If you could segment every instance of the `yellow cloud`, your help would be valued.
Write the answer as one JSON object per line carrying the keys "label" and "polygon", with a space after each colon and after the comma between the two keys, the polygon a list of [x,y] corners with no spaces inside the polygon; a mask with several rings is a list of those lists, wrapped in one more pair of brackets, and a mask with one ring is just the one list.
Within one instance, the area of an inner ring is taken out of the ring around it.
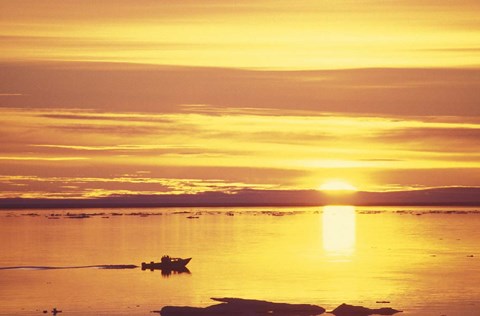
{"label": "yellow cloud", "polygon": [[[471,182],[480,165],[479,144],[480,124],[474,120],[464,123],[461,117],[443,117],[355,116],[330,113],[320,113],[260,111],[244,109],[240,111],[211,107],[204,111],[205,106],[198,112],[156,114],[144,113],[98,113],[86,111],[42,109],[29,111],[14,109],[2,109],[0,119],[1,145],[3,153],[0,159],[6,163],[4,168],[42,172],[47,169],[71,168],[74,161],[77,167],[92,166],[98,169],[109,168],[115,171],[116,176],[97,178],[82,177],[82,182],[95,183],[97,188],[111,192],[122,189],[121,183],[140,186],[137,192],[149,192],[153,190],[150,186],[158,185],[158,192],[201,192],[211,190],[227,191],[233,188],[262,187],[315,188],[323,178],[342,177],[355,183],[362,189],[379,185],[368,179],[367,174],[382,172],[386,174],[404,169],[403,182],[408,177],[413,178],[411,170],[443,170],[449,172],[455,170],[472,170],[471,175],[461,177]],[[222,172],[214,172],[209,181],[187,176],[192,168],[215,170],[222,168],[241,168],[252,171],[243,175],[243,181],[226,181]],[[121,177],[117,175],[136,167],[146,171],[162,168],[177,170],[174,179],[168,180],[148,174]],[[287,176],[289,169],[304,173],[302,177]],[[265,170],[260,181],[254,176],[258,169]],[[394,186],[393,180],[383,179],[386,188]],[[283,181],[278,183],[278,175],[273,170],[284,172]],[[449,184],[455,184],[455,178],[451,176]],[[70,181],[63,179],[64,184],[71,185]],[[437,183],[445,183],[438,178]]]}
{"label": "yellow cloud", "polygon": [[63,60],[114,61],[157,64],[265,68],[314,69],[325,68],[454,66],[479,64],[480,60],[476,52],[467,50],[478,48],[479,24],[476,15],[479,9],[477,1],[464,1],[458,4],[429,1],[421,5],[413,2],[349,1],[322,2],[311,0],[295,3],[279,1],[249,1],[233,4],[210,2],[177,4],[160,2],[146,5],[105,1],[94,6],[82,2],[65,4],[57,0],[46,5],[37,1],[25,1],[3,4],[0,16],[2,35],[0,58],[6,60]]}

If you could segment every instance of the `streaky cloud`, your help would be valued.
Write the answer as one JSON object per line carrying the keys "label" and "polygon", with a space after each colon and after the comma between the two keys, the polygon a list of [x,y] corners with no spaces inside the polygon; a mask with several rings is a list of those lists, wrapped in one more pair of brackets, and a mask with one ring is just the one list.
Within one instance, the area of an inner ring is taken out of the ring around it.
{"label": "streaky cloud", "polygon": [[0,160],[24,161],[66,161],[83,160],[87,160],[91,158],[87,157],[45,157],[25,156],[0,156]]}
{"label": "streaky cloud", "polygon": [[281,111],[302,110],[306,111],[386,115],[479,116],[480,69],[476,68],[393,68],[293,71],[250,70],[204,67],[183,67],[93,62],[89,63],[63,62],[45,63],[0,63],[0,71],[12,80],[0,82],[0,91],[18,91],[24,95],[20,98],[3,98],[1,107],[15,107],[42,108],[50,107],[78,109],[94,109],[98,111],[119,112],[175,113],[182,110],[178,105],[193,104],[209,104],[226,110],[251,108],[262,109],[276,109]]}

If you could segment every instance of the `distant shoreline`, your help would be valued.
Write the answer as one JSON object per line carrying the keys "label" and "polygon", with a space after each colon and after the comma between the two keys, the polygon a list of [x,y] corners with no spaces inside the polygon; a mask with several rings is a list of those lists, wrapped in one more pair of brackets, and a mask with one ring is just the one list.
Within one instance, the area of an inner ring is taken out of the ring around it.
{"label": "distant shoreline", "polygon": [[[321,205],[307,204],[300,205],[296,204],[235,204],[222,205],[220,204],[202,204],[198,205],[188,204],[180,204],[138,205],[133,204],[131,205],[111,205],[107,204],[89,205],[75,205],[67,203],[63,204],[56,204],[48,205],[50,204],[34,205],[2,205],[0,200],[0,211],[13,210],[26,210],[30,209],[34,210],[43,209],[94,209],[98,208],[125,209],[140,208],[144,209],[151,208],[198,208],[202,207],[213,208],[233,208],[237,207],[241,208],[246,207],[258,208],[271,207],[322,207],[333,205],[348,205],[346,204],[325,204]],[[380,205],[370,204],[347,204],[357,207],[480,207],[480,204],[384,204]]]}
{"label": "distant shoreline", "polygon": [[480,187],[451,187],[447,188],[433,188],[420,190],[375,192],[335,193],[331,193],[314,190],[258,190],[244,189],[234,193],[212,192],[206,192],[195,194],[136,195],[114,196],[92,199],[57,199],[35,198],[8,198],[0,199],[0,209],[39,209],[46,208],[50,209],[63,208],[145,208],[198,207],[320,207],[328,205],[353,205],[361,207],[411,207],[415,206],[436,207],[480,207]]}

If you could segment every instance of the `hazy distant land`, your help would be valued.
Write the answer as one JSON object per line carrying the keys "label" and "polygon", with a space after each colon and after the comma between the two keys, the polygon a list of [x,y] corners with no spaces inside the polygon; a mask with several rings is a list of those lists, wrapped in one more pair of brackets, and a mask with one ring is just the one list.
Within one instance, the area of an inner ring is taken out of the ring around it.
{"label": "hazy distant land", "polygon": [[103,198],[89,199],[40,199],[14,198],[0,199],[0,208],[8,209],[19,208],[69,208],[130,207],[185,207],[200,206],[204,207],[221,206],[320,206],[332,204],[346,204],[360,206],[480,206],[480,187],[451,187],[405,191],[339,193],[325,192],[314,190],[254,190],[248,189],[240,190],[234,193],[210,192],[192,194],[136,195],[111,196]]}

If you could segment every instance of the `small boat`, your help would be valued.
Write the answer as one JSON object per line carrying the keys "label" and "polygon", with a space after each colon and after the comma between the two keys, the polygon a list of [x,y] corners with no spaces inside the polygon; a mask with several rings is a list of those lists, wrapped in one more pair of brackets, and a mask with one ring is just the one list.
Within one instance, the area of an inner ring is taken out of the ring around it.
{"label": "small boat", "polygon": [[151,261],[150,263],[142,262],[141,266],[142,270],[146,270],[149,269],[153,271],[154,270],[174,270],[172,271],[182,270],[186,269],[186,265],[189,263],[192,258],[188,258],[184,259],[180,258],[172,258],[168,256],[163,256],[161,260],[161,262],[155,262]]}

